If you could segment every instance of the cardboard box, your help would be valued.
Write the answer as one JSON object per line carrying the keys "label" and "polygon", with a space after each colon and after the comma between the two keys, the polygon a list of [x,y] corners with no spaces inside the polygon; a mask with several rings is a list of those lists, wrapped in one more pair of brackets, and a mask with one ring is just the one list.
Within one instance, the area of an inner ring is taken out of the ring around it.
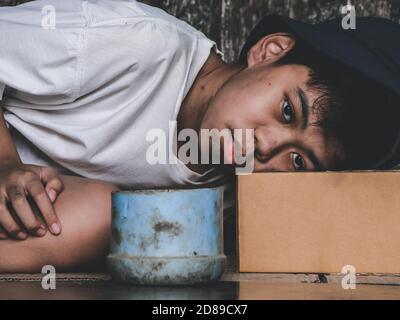
{"label": "cardboard box", "polygon": [[363,171],[361,172],[257,173],[238,177],[237,199],[238,203],[238,266],[240,272],[340,273],[344,265],[353,265],[358,273],[400,273],[400,171]]}

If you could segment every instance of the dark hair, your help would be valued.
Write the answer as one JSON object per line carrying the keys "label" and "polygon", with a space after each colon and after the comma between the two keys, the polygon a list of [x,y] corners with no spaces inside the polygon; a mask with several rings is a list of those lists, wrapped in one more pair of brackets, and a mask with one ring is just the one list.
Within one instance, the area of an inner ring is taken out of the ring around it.
{"label": "dark hair", "polygon": [[312,107],[312,111],[317,115],[317,121],[313,125],[319,126],[323,131],[325,138],[330,138],[334,140],[344,154],[344,159],[339,160],[335,170],[362,169],[371,169],[371,165],[377,162],[390,151],[399,130],[400,107],[395,105],[395,94],[355,71],[315,51],[300,41],[296,41],[295,47],[284,57],[276,63],[280,65],[294,64],[303,65],[311,69],[307,85],[308,89],[319,94]]}

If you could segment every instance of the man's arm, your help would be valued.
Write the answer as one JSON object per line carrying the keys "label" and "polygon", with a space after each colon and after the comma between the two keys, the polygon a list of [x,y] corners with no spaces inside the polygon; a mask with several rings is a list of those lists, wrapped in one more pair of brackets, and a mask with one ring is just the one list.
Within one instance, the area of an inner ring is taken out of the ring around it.
{"label": "man's arm", "polygon": [[[23,164],[19,156],[5,121],[3,111],[0,109],[0,218],[0,241],[10,237],[21,240],[27,239],[28,235],[43,236],[46,234],[46,227],[39,219],[43,219],[50,231],[54,234],[59,234],[61,231],[61,225],[56,215],[53,204],[59,194],[63,189],[63,184],[57,173],[51,168]],[[40,214],[34,214],[35,211]]]}
{"label": "man's arm", "polygon": [[0,146],[1,150],[0,157],[0,169],[3,165],[10,164],[21,164],[21,161],[8,129],[5,122],[3,111],[0,107]]}

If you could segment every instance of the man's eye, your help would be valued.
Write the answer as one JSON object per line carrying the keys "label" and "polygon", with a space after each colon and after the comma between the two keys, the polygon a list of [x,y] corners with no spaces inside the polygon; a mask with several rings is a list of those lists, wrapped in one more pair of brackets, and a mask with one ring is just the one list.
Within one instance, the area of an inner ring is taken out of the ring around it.
{"label": "man's eye", "polygon": [[282,112],[283,118],[286,123],[290,123],[293,121],[294,115],[294,110],[291,104],[286,100],[285,100],[282,106]]}
{"label": "man's eye", "polygon": [[297,153],[292,152],[291,154],[291,158],[293,166],[296,171],[301,171],[305,170],[305,163],[303,158]]}

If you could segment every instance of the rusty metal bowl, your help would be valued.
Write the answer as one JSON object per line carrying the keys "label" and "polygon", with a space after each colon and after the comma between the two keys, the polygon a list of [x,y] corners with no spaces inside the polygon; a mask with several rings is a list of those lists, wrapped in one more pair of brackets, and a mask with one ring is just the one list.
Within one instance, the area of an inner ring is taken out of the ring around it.
{"label": "rusty metal bowl", "polygon": [[135,284],[154,285],[172,285],[195,284],[219,280],[224,270],[226,262],[226,257],[223,253],[223,186],[214,188],[146,190],[134,191],[117,191],[112,193],[112,230],[111,249],[108,258],[108,267],[111,274],[116,280]]}

